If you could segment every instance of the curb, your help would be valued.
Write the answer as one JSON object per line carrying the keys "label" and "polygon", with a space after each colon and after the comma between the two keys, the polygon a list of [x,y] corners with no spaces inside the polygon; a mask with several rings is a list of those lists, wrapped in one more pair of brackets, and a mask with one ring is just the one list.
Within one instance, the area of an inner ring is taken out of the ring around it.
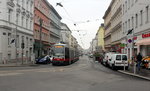
{"label": "curb", "polygon": [[136,74],[127,72],[120,70],[118,70],[118,72],[126,74],[132,76],[136,77],[150,81],[150,78],[148,77],[143,76]]}

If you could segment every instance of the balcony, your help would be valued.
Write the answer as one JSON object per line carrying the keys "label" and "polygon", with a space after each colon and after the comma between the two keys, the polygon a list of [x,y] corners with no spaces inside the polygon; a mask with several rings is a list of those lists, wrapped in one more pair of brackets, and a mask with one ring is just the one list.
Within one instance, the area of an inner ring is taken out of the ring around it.
{"label": "balcony", "polygon": [[8,0],[7,5],[10,5],[8,6],[14,7],[15,5],[13,1],[15,0]]}

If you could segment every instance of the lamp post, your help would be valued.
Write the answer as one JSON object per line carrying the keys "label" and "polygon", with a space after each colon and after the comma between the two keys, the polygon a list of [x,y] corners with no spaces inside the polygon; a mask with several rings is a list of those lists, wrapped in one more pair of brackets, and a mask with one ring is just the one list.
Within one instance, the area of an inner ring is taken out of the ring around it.
{"label": "lamp post", "polygon": [[40,17],[39,23],[40,21],[40,38],[39,42],[40,40],[39,49],[40,47],[39,51],[39,55],[41,58],[42,54],[42,38],[41,40],[42,36],[41,34],[42,32],[42,27],[43,21]]}

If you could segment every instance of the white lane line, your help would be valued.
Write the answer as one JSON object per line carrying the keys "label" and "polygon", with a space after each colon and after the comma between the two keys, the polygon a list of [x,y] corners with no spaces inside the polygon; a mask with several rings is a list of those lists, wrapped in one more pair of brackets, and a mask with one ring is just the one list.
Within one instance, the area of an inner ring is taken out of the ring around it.
{"label": "white lane line", "polygon": [[4,74],[0,74],[0,76],[9,76],[20,75],[24,73],[2,73]]}

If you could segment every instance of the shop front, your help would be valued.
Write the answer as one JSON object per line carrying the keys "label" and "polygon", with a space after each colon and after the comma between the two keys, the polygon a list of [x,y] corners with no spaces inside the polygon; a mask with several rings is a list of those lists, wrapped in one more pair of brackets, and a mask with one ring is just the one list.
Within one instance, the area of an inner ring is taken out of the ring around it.
{"label": "shop front", "polygon": [[150,33],[146,33],[148,34],[142,34],[141,36],[141,40],[138,40],[136,43],[136,44],[138,47],[138,52],[141,52],[143,56],[150,56]]}
{"label": "shop front", "polygon": [[[140,52],[142,55],[143,56],[143,60],[142,60],[144,63],[146,63],[146,68],[150,68],[149,66],[147,66],[148,65],[150,64],[150,60],[149,59],[150,59],[150,33],[145,33],[145,34],[140,35],[140,38],[142,39],[138,40],[136,43],[137,46],[138,46],[138,54]],[[148,60],[147,59],[148,59]],[[145,65],[145,64],[144,65]]]}
{"label": "shop front", "polygon": [[39,40],[35,40],[34,49],[35,56],[36,58],[40,56],[40,46],[42,50],[42,55],[48,55],[49,53],[50,44],[48,42],[42,41],[41,43],[41,47],[40,45],[40,41]]}

